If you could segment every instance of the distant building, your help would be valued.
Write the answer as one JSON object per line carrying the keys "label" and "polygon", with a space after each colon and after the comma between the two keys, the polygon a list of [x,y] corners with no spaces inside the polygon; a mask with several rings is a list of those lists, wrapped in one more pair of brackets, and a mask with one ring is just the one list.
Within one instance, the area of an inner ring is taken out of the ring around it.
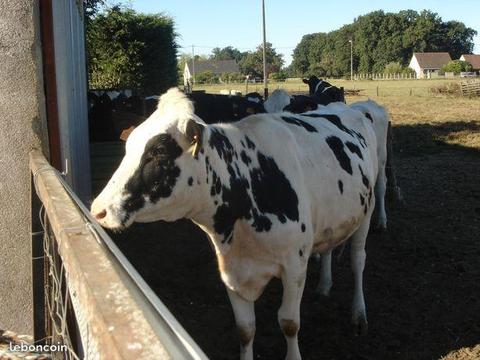
{"label": "distant building", "polygon": [[476,54],[465,54],[460,57],[460,60],[468,62],[472,65],[473,69],[473,71],[477,73],[478,74],[480,74],[480,55]]}
{"label": "distant building", "polygon": [[213,75],[220,76],[225,73],[240,73],[239,66],[235,60],[209,60],[205,61],[195,61],[194,65],[191,61],[186,62],[183,75],[184,79],[184,85],[192,84],[193,73],[197,74],[200,73],[210,71]]}
{"label": "distant building", "polygon": [[409,67],[415,71],[417,78],[431,78],[433,74],[438,75],[439,70],[445,65],[452,60],[448,52],[426,52],[424,53],[414,53],[410,62]]}

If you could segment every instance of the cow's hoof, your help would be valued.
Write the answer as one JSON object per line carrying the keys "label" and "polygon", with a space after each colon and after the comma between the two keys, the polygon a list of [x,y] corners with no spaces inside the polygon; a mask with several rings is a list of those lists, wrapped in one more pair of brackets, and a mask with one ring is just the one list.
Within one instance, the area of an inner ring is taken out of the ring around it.
{"label": "cow's hoof", "polygon": [[366,319],[364,318],[360,318],[362,319],[358,319],[358,321],[353,323],[353,328],[355,337],[356,336],[366,336],[368,333],[368,323]]}

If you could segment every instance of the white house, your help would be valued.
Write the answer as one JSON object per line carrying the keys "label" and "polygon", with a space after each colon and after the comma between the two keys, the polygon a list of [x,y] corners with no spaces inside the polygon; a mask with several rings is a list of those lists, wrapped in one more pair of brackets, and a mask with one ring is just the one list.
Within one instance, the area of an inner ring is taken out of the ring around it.
{"label": "white house", "polygon": [[431,78],[432,74],[438,74],[439,70],[445,65],[452,60],[448,52],[426,52],[424,53],[414,53],[411,60],[409,64],[409,68],[413,69],[416,73],[417,78]]}
{"label": "white house", "polygon": [[187,86],[192,84],[192,79],[194,74],[198,74],[204,72],[211,72],[213,75],[220,76],[224,73],[240,73],[239,66],[235,60],[203,60],[201,61],[195,61],[194,63],[191,61],[186,62],[183,75],[184,79],[184,85]]}
{"label": "white house", "polygon": [[473,69],[473,71],[477,73],[478,74],[480,74],[480,55],[476,54],[463,54],[460,58],[460,60],[468,62],[472,65]]}

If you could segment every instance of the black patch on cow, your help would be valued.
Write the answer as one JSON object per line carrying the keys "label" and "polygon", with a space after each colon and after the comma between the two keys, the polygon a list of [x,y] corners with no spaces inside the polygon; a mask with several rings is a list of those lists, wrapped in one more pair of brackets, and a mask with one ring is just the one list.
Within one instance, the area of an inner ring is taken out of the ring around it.
{"label": "black patch on cow", "polygon": [[246,146],[244,142],[243,141],[242,139],[240,142],[242,147],[245,148],[246,148]]}
{"label": "black patch on cow", "polygon": [[359,194],[360,198],[360,202],[362,206],[365,204],[365,197],[361,194]]}
{"label": "black patch on cow", "polygon": [[[280,222],[284,223],[289,219],[293,221],[298,221],[299,215],[297,194],[292,188],[290,183],[273,159],[258,152],[257,157],[259,166],[250,170],[250,182],[240,171],[237,159],[230,163],[226,162],[229,178],[228,183],[222,183],[215,170],[211,170],[212,175],[211,180],[210,194],[214,196],[221,195],[213,201],[217,208],[213,218],[215,232],[223,236],[222,243],[230,243],[233,238],[233,228],[236,221],[240,219],[252,220],[251,226],[258,232],[270,231],[272,223],[267,214],[276,215]],[[241,161],[249,164],[253,161],[243,150],[240,154]],[[246,136],[246,141],[250,148],[256,146]],[[256,202],[252,200],[252,194]],[[251,194],[248,192],[251,187]]]}
{"label": "black patch on cow", "polygon": [[258,232],[269,231],[271,228],[272,223],[270,219],[266,216],[261,214],[258,214],[258,211],[254,208],[253,207],[252,212],[254,221],[252,225],[255,229]]}
{"label": "black patch on cow", "polygon": [[298,198],[289,181],[284,174],[278,167],[274,159],[258,152],[257,156],[259,167],[251,170],[250,174],[251,178],[252,192],[256,203],[260,212],[273,214],[277,216],[280,222],[285,223],[287,218],[293,221],[298,221],[299,217],[298,204]]}
{"label": "black patch on cow", "polygon": [[363,156],[359,147],[355,144],[349,141],[348,140],[345,144],[350,151],[352,153],[357,154],[358,157],[363,160]]}
{"label": "black patch on cow", "polygon": [[242,150],[240,154],[241,158],[244,163],[244,164],[248,166],[252,161],[250,157],[248,156],[244,150]]}
{"label": "black patch on cow", "polygon": [[305,232],[306,228],[305,224],[303,222],[301,225],[301,231],[304,232]]}
{"label": "black patch on cow", "polygon": [[365,112],[365,116],[373,123],[373,119],[371,115],[367,112],[366,114]]}
{"label": "black patch on cow", "polygon": [[333,152],[340,165],[345,171],[351,175],[353,173],[350,159],[344,149],[344,145],[341,139],[335,136],[330,136],[325,139],[327,143]]}
{"label": "black patch on cow", "polygon": [[300,248],[299,252],[299,256],[302,257],[303,256],[303,252]]}
{"label": "black patch on cow", "polygon": [[189,177],[188,181],[188,185],[191,186],[193,185],[193,178],[191,177]]}
{"label": "black patch on cow", "polygon": [[211,133],[209,139],[209,144],[211,148],[216,150],[220,158],[229,164],[232,160],[235,152],[232,144],[230,140],[222,129],[218,129],[212,128]]}
{"label": "black patch on cow", "polygon": [[360,165],[358,166],[362,177],[362,181],[366,188],[368,189],[370,187],[369,183],[369,179],[364,175],[362,167]]}
{"label": "black patch on cow", "polygon": [[222,185],[220,179],[217,175],[215,171],[212,171],[212,184],[210,190],[210,195],[213,196],[220,194]]}
{"label": "black patch on cow", "polygon": [[245,136],[246,143],[248,148],[252,150],[255,150],[256,146],[255,145],[248,136]]}
{"label": "black patch on cow", "polygon": [[317,118],[324,118],[334,125],[340,130],[359,140],[361,146],[364,148],[366,147],[366,143],[365,139],[362,134],[354,130],[347,127],[342,123],[340,118],[336,115],[330,114],[304,114],[301,116],[305,116]]}
{"label": "black patch on cow", "polygon": [[341,194],[343,194],[343,182],[340,180],[338,180],[338,186]]}
{"label": "black patch on cow", "polygon": [[218,206],[213,218],[215,231],[219,234],[224,235],[223,243],[227,242],[230,243],[232,239],[233,229],[236,220],[239,219],[244,218],[248,220],[251,219],[251,213],[252,203],[247,191],[248,185],[247,179],[243,178],[232,178],[230,180],[230,189],[223,185],[221,187],[222,203]]}
{"label": "black patch on cow", "polygon": [[295,117],[291,116],[281,116],[282,119],[287,123],[302,127],[306,130],[310,132],[318,132],[317,129],[308,123]]}
{"label": "black patch on cow", "polygon": [[180,169],[175,163],[175,159],[179,157],[183,151],[176,141],[168,134],[164,133],[153,137],[148,141],[137,168],[125,185],[125,191],[128,195],[123,207],[127,214],[138,210],[144,206],[145,202],[144,197],[148,197],[153,204],[161,198],[165,198],[170,196],[180,174]]}

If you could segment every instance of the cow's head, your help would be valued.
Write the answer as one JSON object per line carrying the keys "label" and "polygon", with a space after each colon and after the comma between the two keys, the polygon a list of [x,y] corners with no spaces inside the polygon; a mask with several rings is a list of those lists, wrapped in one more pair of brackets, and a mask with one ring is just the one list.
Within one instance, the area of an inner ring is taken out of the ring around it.
{"label": "cow's head", "polygon": [[318,84],[323,80],[320,79],[316,76],[310,76],[310,78],[308,79],[303,79],[303,82],[309,86],[309,94],[312,95],[316,92]]}
{"label": "cow's head", "polygon": [[121,229],[130,225],[133,221],[146,222],[161,220],[173,221],[187,215],[191,208],[195,193],[195,185],[198,178],[195,174],[198,164],[196,160],[202,141],[205,124],[194,115],[192,103],[176,87],[161,96],[157,110],[129,135],[126,145],[126,153],[119,167],[101,193],[93,202],[91,212],[102,226],[113,229]]}

